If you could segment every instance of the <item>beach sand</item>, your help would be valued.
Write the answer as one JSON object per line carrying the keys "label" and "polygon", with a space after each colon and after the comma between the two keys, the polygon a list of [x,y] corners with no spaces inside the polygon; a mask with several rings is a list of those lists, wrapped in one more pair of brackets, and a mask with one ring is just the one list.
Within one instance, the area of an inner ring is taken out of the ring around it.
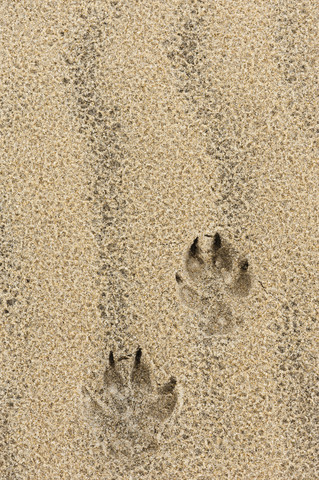
{"label": "beach sand", "polygon": [[3,2],[0,9],[2,27],[1,50],[1,351],[0,478],[6,480],[216,479],[313,480],[319,477],[318,418],[318,39],[318,5],[312,2],[190,1],[85,1],[59,2]]}

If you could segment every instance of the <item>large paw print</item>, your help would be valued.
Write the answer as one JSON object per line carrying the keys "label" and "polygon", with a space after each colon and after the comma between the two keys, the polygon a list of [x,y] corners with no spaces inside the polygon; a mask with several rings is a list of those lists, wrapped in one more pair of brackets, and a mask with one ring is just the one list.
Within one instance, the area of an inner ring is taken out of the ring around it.
{"label": "large paw print", "polygon": [[[103,385],[98,393],[87,387],[83,387],[84,411],[105,452],[136,459],[140,455],[147,454],[147,456],[158,448],[160,434],[163,426],[173,413],[177,402],[177,394],[175,390],[176,381],[173,377],[164,385],[155,389],[152,384],[150,368],[142,359],[142,349],[138,348],[132,365],[128,372],[127,361],[130,356],[122,357],[115,361],[112,350],[109,355],[109,363],[105,371]],[[129,377],[125,381],[125,376]]]}
{"label": "large paw print", "polygon": [[251,279],[248,260],[237,252],[218,232],[213,235],[203,235],[201,238],[197,237],[187,251],[184,270],[184,274],[176,273],[176,278],[180,298],[183,304],[198,314],[201,320],[202,329],[208,334],[227,334],[243,321],[236,314],[236,304],[242,303],[251,290]]}

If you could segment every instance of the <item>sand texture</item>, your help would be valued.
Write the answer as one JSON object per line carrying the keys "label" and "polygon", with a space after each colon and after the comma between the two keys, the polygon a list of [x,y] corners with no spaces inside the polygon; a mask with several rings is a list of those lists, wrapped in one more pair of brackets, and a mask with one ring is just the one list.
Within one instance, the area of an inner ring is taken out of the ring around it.
{"label": "sand texture", "polygon": [[182,0],[28,1],[1,1],[0,138],[0,227],[0,334],[0,480],[315,480],[319,478],[318,325],[318,231],[319,5],[317,1]]}

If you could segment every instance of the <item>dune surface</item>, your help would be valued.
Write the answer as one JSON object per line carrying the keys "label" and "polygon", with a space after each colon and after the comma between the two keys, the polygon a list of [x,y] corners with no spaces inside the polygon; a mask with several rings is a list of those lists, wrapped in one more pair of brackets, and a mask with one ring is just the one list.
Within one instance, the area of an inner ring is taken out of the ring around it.
{"label": "dune surface", "polygon": [[319,477],[318,376],[318,97],[318,4],[310,1],[155,1],[51,1],[1,2],[1,114],[0,279],[1,285],[0,478],[4,480],[220,479],[313,480]]}

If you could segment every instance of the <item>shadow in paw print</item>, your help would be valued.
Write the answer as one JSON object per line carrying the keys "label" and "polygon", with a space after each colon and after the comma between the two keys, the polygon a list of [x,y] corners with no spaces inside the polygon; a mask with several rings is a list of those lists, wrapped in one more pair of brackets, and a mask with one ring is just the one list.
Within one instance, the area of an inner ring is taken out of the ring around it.
{"label": "shadow in paw print", "polygon": [[129,365],[129,371],[125,362],[129,357],[123,357],[115,361],[112,350],[109,355],[109,362],[104,374],[103,387],[97,392],[88,387],[83,387],[84,412],[100,442],[103,449],[106,453],[112,453],[117,456],[123,455],[129,458],[137,460],[139,456],[149,455],[159,448],[160,434],[166,421],[171,417],[177,402],[176,381],[173,377],[164,385],[155,389],[152,384],[150,367],[142,360],[142,351],[139,347],[135,354],[133,365]]}
{"label": "shadow in paw print", "polygon": [[251,278],[248,260],[240,255],[236,249],[217,232],[213,235],[205,235],[196,238],[188,249],[186,255],[183,273],[176,273],[176,279],[181,302],[199,315],[201,328],[208,334],[212,335],[219,334],[226,334],[233,330],[235,326],[241,323],[241,319],[236,317],[233,306],[235,302],[249,295],[251,287]]}

